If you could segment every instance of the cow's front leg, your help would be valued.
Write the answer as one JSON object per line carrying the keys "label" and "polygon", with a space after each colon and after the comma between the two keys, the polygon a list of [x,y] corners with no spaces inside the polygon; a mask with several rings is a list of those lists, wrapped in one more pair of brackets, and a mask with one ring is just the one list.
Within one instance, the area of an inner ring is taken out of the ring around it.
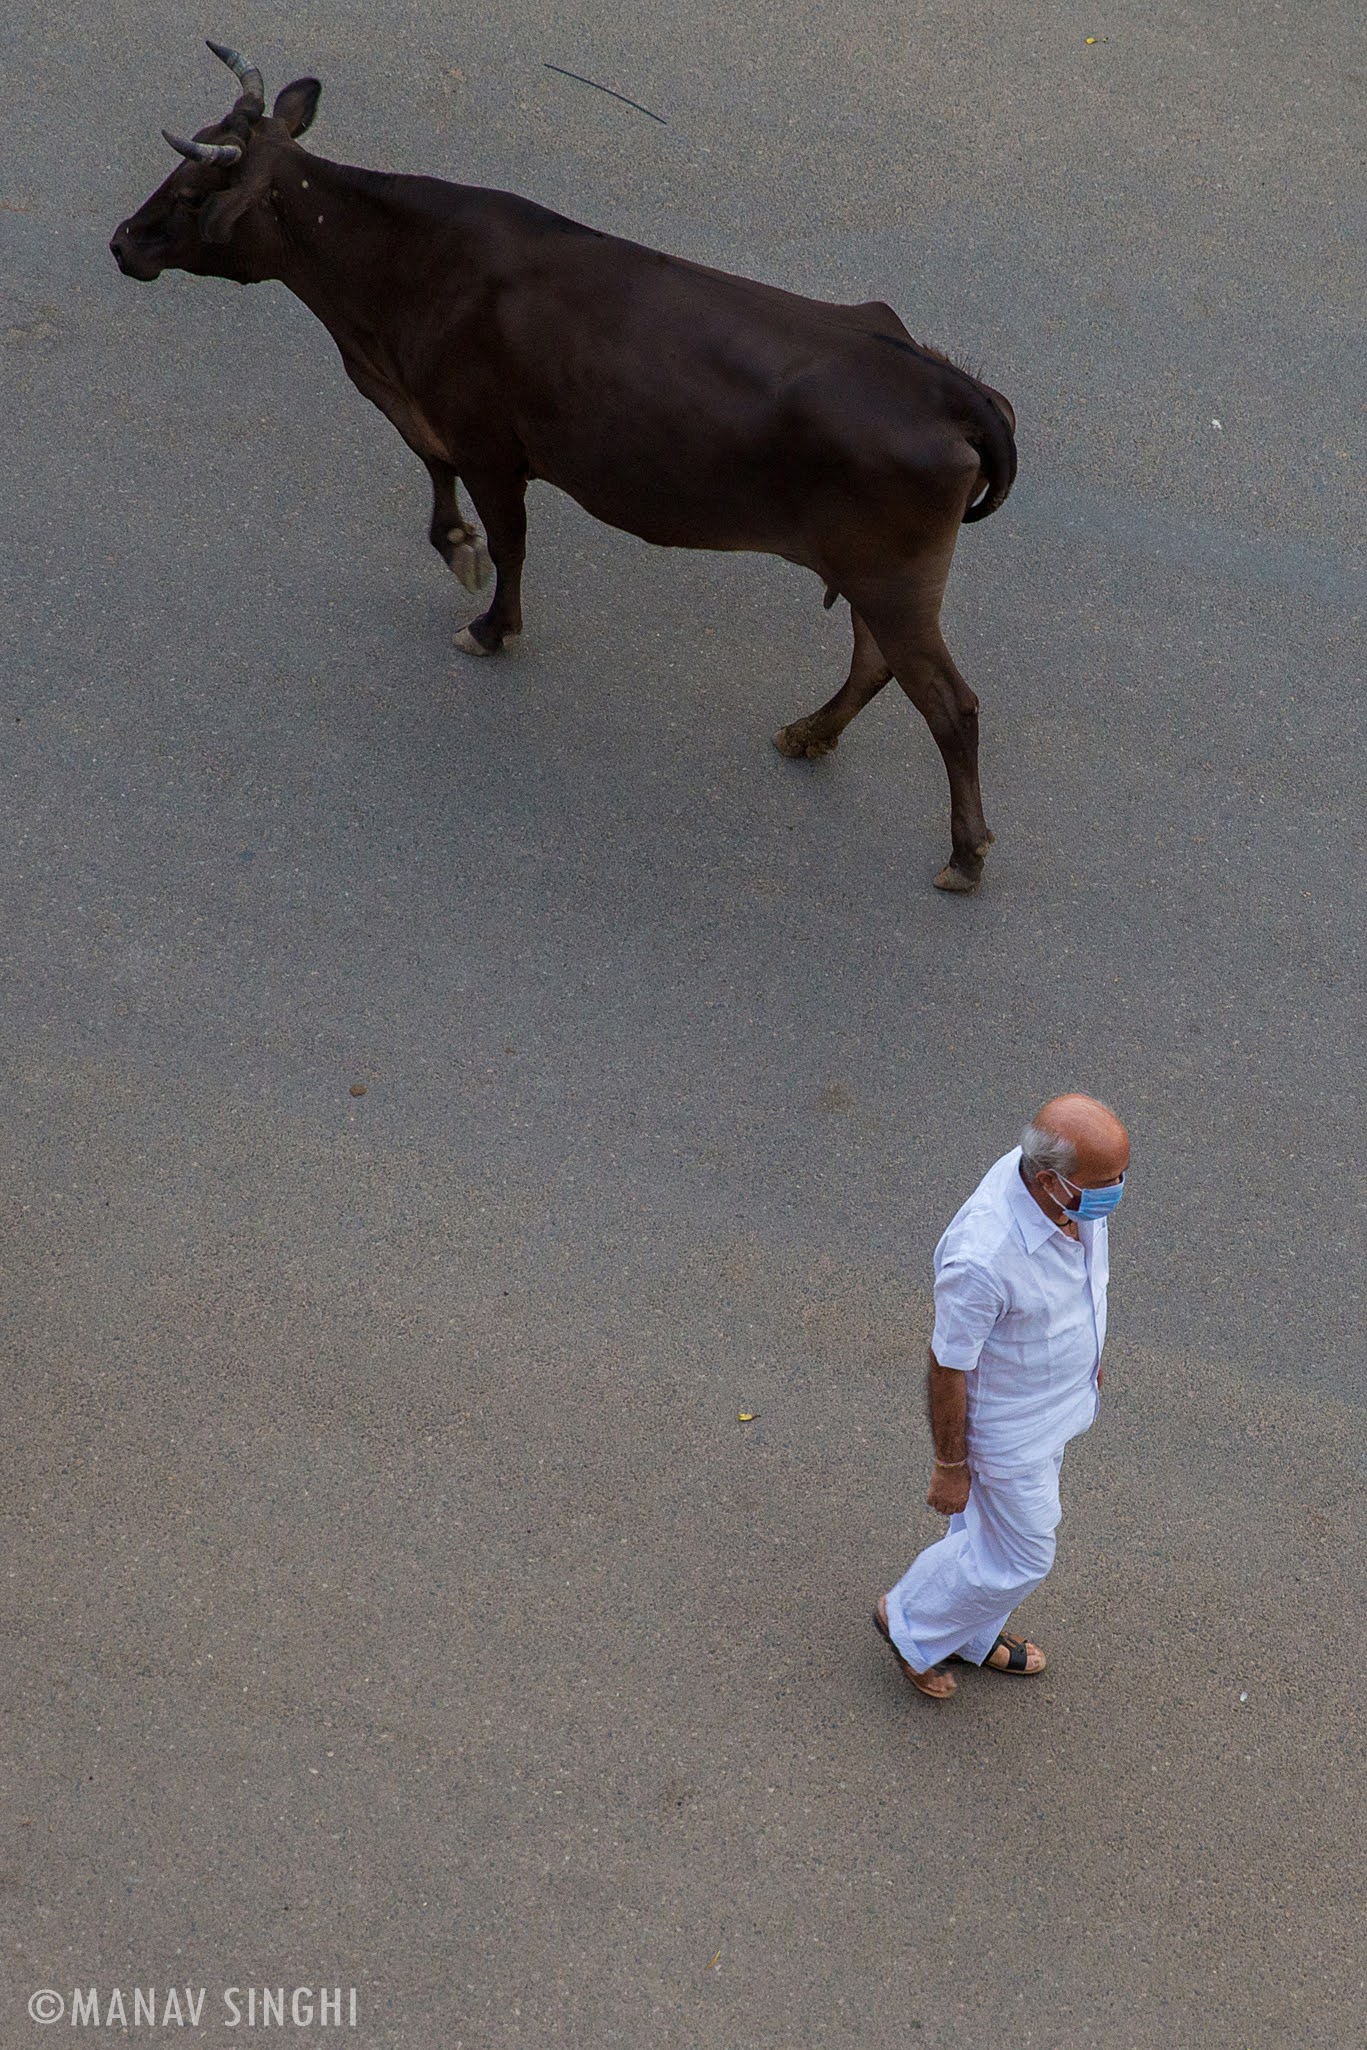
{"label": "cow's front leg", "polygon": [[483,541],[476,529],[463,519],[458,506],[456,469],[445,462],[424,458],[432,484],[433,502],[429,539],[453,574],[467,590],[476,593],[487,583],[491,570],[490,558]]}
{"label": "cow's front leg", "polygon": [[481,656],[497,653],[506,638],[521,633],[520,581],[525,554],[526,519],[525,510],[526,469],[519,467],[474,475],[466,468],[465,481],[476,510],[483,523],[496,576],[494,595],[491,606],[456,637],[456,645],[467,654]]}

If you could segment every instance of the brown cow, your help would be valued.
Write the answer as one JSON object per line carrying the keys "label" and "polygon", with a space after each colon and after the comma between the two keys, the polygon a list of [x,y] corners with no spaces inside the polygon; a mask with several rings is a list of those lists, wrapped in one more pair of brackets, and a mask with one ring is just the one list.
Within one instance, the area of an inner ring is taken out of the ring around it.
{"label": "brown cow", "polygon": [[560,487],[597,518],[658,545],[770,552],[811,569],[851,605],[855,647],[849,677],[829,702],[774,737],[785,756],[821,756],[893,674],[928,723],[948,768],[953,855],[935,882],[957,892],[976,886],[989,840],[977,778],[978,701],[952,662],[939,629],[939,608],[961,522],[984,518],[1004,502],[1015,474],[1014,415],[1005,398],[911,337],[886,305],[838,306],[815,302],[603,235],[511,194],[342,166],[305,152],[296,140],[313,121],[321,86],[309,77],[285,86],[267,116],[261,74],[215,43],[242,86],[232,111],[189,142],[166,136],[185,161],[115,233],[110,248],[125,275],[151,281],[167,266],[244,283],[282,280],[329,328],[353,383],[386,414],[427,468],[434,488],[430,541],[471,590],[488,575],[484,547],[457,507],[457,478],[463,479],[484,527],[496,580],[492,603],[457,639],[468,654],[492,654],[519,628],[527,482],[537,477]]}

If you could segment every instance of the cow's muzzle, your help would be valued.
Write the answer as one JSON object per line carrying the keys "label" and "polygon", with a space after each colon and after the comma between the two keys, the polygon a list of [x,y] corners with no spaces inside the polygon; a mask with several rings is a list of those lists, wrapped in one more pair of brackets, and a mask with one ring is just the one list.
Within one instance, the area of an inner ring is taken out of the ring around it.
{"label": "cow's muzzle", "polygon": [[116,231],[108,246],[120,270],[124,275],[139,281],[153,281],[159,276],[163,267],[161,262],[138,249],[130,236],[127,224],[123,224]]}

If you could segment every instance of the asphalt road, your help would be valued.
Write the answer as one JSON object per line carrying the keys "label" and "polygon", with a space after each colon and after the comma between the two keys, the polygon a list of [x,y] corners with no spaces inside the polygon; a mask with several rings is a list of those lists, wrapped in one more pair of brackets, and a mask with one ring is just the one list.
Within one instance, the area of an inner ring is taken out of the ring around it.
{"label": "asphalt road", "polygon": [[[1362,52],[1345,5],[780,4],[375,6],[47,9],[17,0],[3,29],[0,308],[5,496],[4,1270],[7,1779],[2,2050],[73,2037],[27,2019],[34,1988],[206,1986],[203,2035],[225,2042],[223,1986],[356,1985],[363,2050],[752,2050],[1356,2048],[1365,2036],[1359,1917],[1363,934],[1360,509]],[[312,146],[340,158],[514,187],[598,225],[820,296],[889,298],[915,333],[967,357],[1017,404],[1022,472],[1007,508],[962,539],[944,618],[983,704],[983,791],[998,840],[976,900],[930,889],[948,847],[943,773],[924,727],[889,690],[820,765],[782,761],[768,739],[843,675],[847,630],[810,579],[775,561],[657,553],[534,491],[524,642],[495,664],[452,651],[468,606],[425,542],[426,478],[345,381],[326,334],[279,289],[117,276],[106,238],[170,167],[158,128],[190,130],[228,104],[205,31],[326,88]],[[1132,1123],[1136,1169],[1113,1239],[1112,1337],[1102,1421],[1068,1456],[1059,1565],[1023,1616],[1052,1659],[1038,1685],[969,1675],[947,1709],[912,1697],[868,1624],[869,1605],[931,1534],[920,1392],[931,1248],[946,1218],[1039,1099],[1065,1085],[1105,1095]],[[545,67],[596,77],[666,117],[662,124]],[[80,2041],[166,2041],[161,2029],[79,2031]]]}

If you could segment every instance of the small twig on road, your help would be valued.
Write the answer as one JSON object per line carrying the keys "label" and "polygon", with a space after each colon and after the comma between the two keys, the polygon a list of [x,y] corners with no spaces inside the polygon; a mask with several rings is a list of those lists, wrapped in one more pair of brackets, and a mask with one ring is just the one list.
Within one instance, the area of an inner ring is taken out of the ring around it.
{"label": "small twig on road", "polygon": [[546,62],[543,68],[592,87],[639,111],[663,125],[667,125],[666,118],[643,106],[639,103],[593,80],[552,63]]}

